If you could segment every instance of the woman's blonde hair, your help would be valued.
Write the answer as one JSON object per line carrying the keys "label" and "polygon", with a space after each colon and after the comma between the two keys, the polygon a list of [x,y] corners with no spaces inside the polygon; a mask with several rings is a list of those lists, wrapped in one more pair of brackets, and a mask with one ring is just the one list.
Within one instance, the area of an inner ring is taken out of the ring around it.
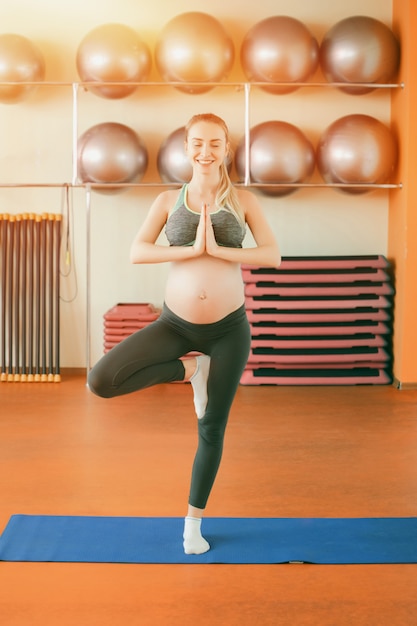
{"label": "woman's blonde hair", "polygon": [[229,146],[229,152],[220,167],[220,181],[218,190],[216,196],[216,205],[230,211],[243,223],[244,221],[244,216],[241,209],[235,188],[230,178],[228,170],[228,163],[232,158],[232,153],[230,147],[230,140],[228,127],[224,120],[218,116],[212,113],[201,113],[193,116],[189,121],[185,127],[185,138],[187,142],[189,132],[193,125],[200,122],[206,122],[218,125],[224,131],[226,142]]}

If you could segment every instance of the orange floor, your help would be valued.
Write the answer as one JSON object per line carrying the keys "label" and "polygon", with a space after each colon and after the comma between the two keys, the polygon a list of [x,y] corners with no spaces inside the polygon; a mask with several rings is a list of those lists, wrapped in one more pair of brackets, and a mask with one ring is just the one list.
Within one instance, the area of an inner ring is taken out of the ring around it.
{"label": "orange floor", "polygon": [[[296,565],[247,566],[229,565],[129,565],[0,563],[0,625],[5,626],[186,626],[192,624],[212,626],[417,626],[417,565],[340,566]],[[206,514],[215,516],[351,517],[360,516],[417,516],[417,392],[389,387],[239,387],[227,434],[224,459]],[[185,513],[189,475],[196,439],[190,385],[167,385],[115,400],[100,400],[87,391],[84,376],[64,376],[62,383],[0,383],[0,530],[12,514],[158,515],[181,516]]]}

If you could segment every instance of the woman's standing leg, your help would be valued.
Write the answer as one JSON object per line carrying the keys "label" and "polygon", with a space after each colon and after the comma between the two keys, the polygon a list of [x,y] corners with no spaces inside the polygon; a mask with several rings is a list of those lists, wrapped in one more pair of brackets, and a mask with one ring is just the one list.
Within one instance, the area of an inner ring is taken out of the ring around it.
{"label": "woman's standing leg", "polygon": [[190,554],[197,554],[207,551],[210,546],[201,535],[200,527],[207,501],[216,477],[222,456],[225,431],[230,410],[248,358],[251,338],[249,325],[245,314],[240,309],[235,315],[235,323],[231,325],[230,318],[224,326],[224,332],[222,336],[211,341],[211,347],[204,349],[211,358],[207,385],[208,401],[204,416],[198,420],[199,441],[192,472],[189,504],[184,532],[184,550]]}

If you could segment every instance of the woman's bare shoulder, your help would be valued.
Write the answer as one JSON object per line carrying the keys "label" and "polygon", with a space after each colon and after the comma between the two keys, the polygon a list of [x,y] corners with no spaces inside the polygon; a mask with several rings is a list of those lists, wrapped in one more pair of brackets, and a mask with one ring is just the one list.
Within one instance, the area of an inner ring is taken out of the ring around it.
{"label": "woman's bare shoulder", "polygon": [[167,212],[174,206],[177,200],[180,191],[177,187],[177,189],[171,189],[162,191],[155,199],[153,204],[158,207],[167,210]]}
{"label": "woman's bare shoulder", "polygon": [[179,188],[172,188],[174,189],[169,189],[161,192],[159,195],[163,201],[168,201],[168,202],[173,200],[175,201],[178,197],[180,190]]}
{"label": "woman's bare shoulder", "polygon": [[237,187],[236,190],[237,196],[240,204],[244,210],[259,206],[259,202],[257,196],[251,191],[247,189]]}

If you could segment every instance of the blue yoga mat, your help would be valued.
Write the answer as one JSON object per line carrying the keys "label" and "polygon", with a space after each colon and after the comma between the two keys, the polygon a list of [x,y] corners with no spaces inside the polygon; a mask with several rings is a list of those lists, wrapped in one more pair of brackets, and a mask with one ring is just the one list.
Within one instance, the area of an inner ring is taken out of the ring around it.
{"label": "blue yoga mat", "polygon": [[186,556],[182,548],[183,518],[171,517],[142,518],[136,517],[57,516],[13,515],[0,538],[0,561],[131,563],[201,563],[266,564],[296,562],[324,564],[417,563],[417,518],[205,518],[203,525],[204,534],[211,545],[211,551],[199,556]]}

